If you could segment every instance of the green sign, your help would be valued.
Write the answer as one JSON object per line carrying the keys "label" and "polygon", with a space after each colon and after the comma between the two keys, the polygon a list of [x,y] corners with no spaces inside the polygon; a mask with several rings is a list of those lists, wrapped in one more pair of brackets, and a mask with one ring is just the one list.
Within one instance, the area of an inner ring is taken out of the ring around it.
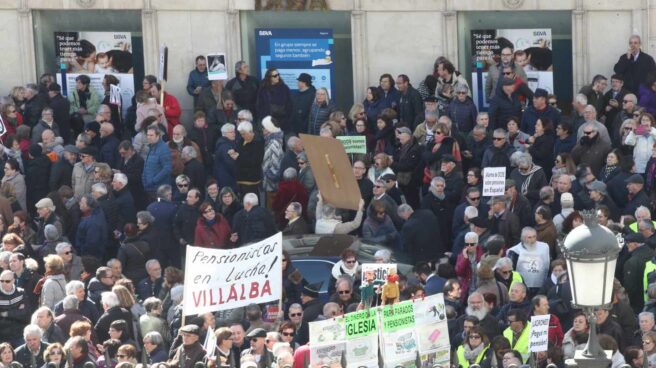
{"label": "green sign", "polygon": [[377,316],[374,309],[370,309],[347,314],[344,316],[346,332],[346,339],[350,340],[366,336],[377,333]]}
{"label": "green sign", "polygon": [[389,306],[385,306],[382,311],[382,316],[383,332],[392,332],[408,328],[413,328],[415,324],[414,307],[412,301],[406,301]]}
{"label": "green sign", "polygon": [[338,136],[337,139],[341,141],[344,147],[347,154],[367,154],[366,140],[366,136]]}

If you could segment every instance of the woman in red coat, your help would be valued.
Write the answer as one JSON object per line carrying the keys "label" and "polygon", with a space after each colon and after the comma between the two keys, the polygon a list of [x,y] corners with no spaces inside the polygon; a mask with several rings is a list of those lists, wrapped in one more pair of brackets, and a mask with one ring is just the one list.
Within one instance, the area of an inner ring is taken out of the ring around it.
{"label": "woman in red coat", "polygon": [[234,245],[230,240],[231,228],[227,221],[222,215],[215,212],[211,204],[207,202],[201,203],[200,210],[201,216],[198,218],[195,230],[194,244],[197,246],[212,248],[230,248]]}

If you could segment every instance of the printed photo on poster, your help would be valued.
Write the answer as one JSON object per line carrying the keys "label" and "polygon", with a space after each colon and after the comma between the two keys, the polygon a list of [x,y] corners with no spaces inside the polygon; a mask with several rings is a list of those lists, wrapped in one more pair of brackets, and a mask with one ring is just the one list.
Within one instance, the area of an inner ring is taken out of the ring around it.
{"label": "printed photo on poster", "polygon": [[341,366],[345,352],[345,345],[344,341],[339,343],[335,343],[319,345],[310,345],[310,367],[315,368],[331,367],[336,366]]}
{"label": "printed photo on poster", "polygon": [[131,33],[127,32],[55,32],[55,53],[61,64],[66,65],[66,71],[71,73],[88,74],[103,74],[112,73],[129,74],[133,73],[133,63]]}
{"label": "printed photo on poster", "polygon": [[228,80],[228,75],[226,65],[226,57],[224,53],[208,54],[207,57],[207,64],[208,80]]}
{"label": "printed photo on poster", "polygon": [[437,294],[415,301],[414,305],[415,321],[419,345],[418,351],[423,354],[432,353],[450,346],[448,326],[446,318],[446,310],[443,297],[443,294]]}

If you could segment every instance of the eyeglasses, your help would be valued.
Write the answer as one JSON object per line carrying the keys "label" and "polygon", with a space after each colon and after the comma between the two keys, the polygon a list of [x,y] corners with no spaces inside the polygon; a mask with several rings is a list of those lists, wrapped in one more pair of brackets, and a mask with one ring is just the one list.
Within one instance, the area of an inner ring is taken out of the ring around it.
{"label": "eyeglasses", "polygon": [[492,138],[497,141],[501,141],[506,139],[504,138],[496,137]]}
{"label": "eyeglasses", "polygon": [[472,339],[480,339],[483,338],[479,335],[470,335],[469,338]]}
{"label": "eyeglasses", "polygon": [[480,200],[480,196],[478,197],[469,198],[469,200],[473,201],[477,201]]}
{"label": "eyeglasses", "polygon": [[502,74],[507,75],[511,75],[514,73],[510,72],[505,72]]}
{"label": "eyeglasses", "polygon": [[52,351],[48,354],[51,356],[56,355],[61,355],[64,353],[61,351]]}
{"label": "eyeglasses", "polygon": [[127,356],[128,355],[118,354],[115,356],[118,358],[126,358]]}
{"label": "eyeglasses", "polygon": [[590,135],[594,133],[593,131],[584,131],[583,133],[586,135]]}
{"label": "eyeglasses", "polygon": [[282,332],[282,335],[285,336],[290,337],[294,336],[294,335],[293,331],[292,333],[288,332]]}
{"label": "eyeglasses", "polygon": [[341,290],[337,292],[341,295],[349,294],[352,292],[349,290]]}
{"label": "eyeglasses", "polygon": [[186,183],[183,184],[177,184],[177,187],[187,187],[190,185]]}
{"label": "eyeglasses", "polygon": [[271,78],[275,78],[281,76],[278,74],[273,74],[272,73]]}
{"label": "eyeglasses", "polygon": [[0,282],[9,284],[15,282],[12,280],[0,280]]}
{"label": "eyeglasses", "polygon": [[300,313],[290,313],[289,316],[292,317],[298,317],[302,316],[302,312]]}
{"label": "eyeglasses", "polygon": [[356,260],[348,260],[344,262],[347,264],[352,264],[356,263]]}
{"label": "eyeglasses", "polygon": [[477,245],[477,243],[466,243],[466,246],[468,246],[472,247]]}

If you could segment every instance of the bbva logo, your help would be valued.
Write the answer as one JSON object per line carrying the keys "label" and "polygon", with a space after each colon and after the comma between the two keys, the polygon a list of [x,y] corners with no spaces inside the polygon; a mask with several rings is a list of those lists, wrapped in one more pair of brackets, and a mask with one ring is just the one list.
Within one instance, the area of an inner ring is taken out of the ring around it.
{"label": "bbva logo", "polygon": [[272,32],[270,31],[264,30],[260,30],[259,33],[260,36],[272,36]]}

